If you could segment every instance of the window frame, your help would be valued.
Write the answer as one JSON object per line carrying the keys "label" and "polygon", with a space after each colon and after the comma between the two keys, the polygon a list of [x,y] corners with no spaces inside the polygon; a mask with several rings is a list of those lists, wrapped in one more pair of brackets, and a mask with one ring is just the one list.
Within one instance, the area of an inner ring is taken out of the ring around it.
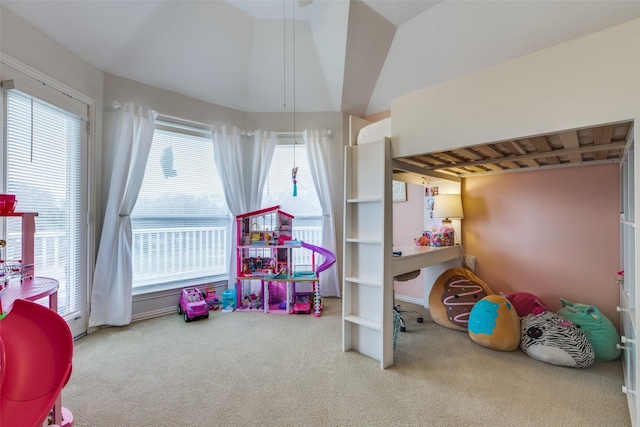
{"label": "window frame", "polygon": [[[172,291],[192,286],[201,286],[220,282],[227,281],[229,277],[229,263],[225,261],[226,273],[208,275],[192,278],[174,278],[163,282],[136,286],[132,286],[132,293],[133,297],[165,291]],[[211,126],[183,119],[162,115],[158,115],[155,122],[155,129],[171,133],[182,134],[186,136],[192,136],[208,140],[213,144],[211,139],[212,131]],[[234,222],[230,212],[226,219],[226,234],[228,239],[231,238],[231,233]],[[211,151],[213,155],[213,145]],[[132,217],[132,225],[134,220]]]}

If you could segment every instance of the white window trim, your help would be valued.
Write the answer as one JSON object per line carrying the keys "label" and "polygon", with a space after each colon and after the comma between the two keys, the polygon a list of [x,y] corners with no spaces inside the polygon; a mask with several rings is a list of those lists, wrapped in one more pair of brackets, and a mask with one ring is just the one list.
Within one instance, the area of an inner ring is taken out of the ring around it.
{"label": "white window trim", "polygon": [[[40,82],[40,87],[26,83],[27,79],[16,79],[17,89],[48,102],[51,98],[47,91],[53,89],[76,101],[85,105],[87,109],[80,116],[86,118],[90,125],[87,137],[87,205],[86,219],[87,231],[87,270],[86,285],[87,283],[86,314],[90,309],[90,294],[92,287],[92,280],[95,263],[97,225],[94,220],[97,203],[97,195],[96,186],[98,181],[95,175],[95,171],[100,169],[96,167],[96,140],[95,136],[96,110],[96,100],[54,79],[23,62],[0,50],[0,66],[7,66],[30,78]],[[78,106],[60,106],[58,102],[50,102],[50,103],[75,112]],[[0,76],[3,81],[6,71],[1,70]],[[0,161],[4,161],[4,152]]]}

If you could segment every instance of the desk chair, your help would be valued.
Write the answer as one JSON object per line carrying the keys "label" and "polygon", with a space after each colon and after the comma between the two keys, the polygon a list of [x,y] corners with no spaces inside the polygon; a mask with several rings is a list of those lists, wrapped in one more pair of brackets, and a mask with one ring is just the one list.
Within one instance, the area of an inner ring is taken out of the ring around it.
{"label": "desk chair", "polygon": [[[424,320],[422,314],[416,310],[404,309],[401,308],[400,304],[396,304],[398,305],[394,305],[393,310],[394,319],[398,320],[400,324],[399,328],[401,332],[406,332],[406,324],[403,317],[403,313],[413,313],[417,315],[416,319],[417,323],[423,323]],[[420,270],[417,270],[397,276],[393,277],[394,281],[406,281],[414,279],[420,275]],[[394,291],[394,303],[395,301],[395,289]]]}

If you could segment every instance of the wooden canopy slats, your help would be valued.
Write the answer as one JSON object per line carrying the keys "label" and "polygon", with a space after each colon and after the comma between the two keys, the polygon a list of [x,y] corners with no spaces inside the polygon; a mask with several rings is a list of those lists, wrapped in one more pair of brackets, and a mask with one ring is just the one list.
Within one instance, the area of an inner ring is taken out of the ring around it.
{"label": "wooden canopy slats", "polygon": [[500,141],[491,143],[442,151],[395,159],[400,168],[411,165],[413,172],[420,171],[424,174],[443,173],[447,175],[470,176],[486,173],[495,173],[563,166],[598,164],[604,162],[616,161],[620,159],[629,140],[629,134],[633,128],[633,121],[628,121],[587,128],[575,129],[518,139]]}
{"label": "wooden canopy slats", "polygon": [[[524,155],[517,156],[513,155],[498,159],[491,159],[492,163],[506,164],[508,162],[520,162],[528,166],[535,167],[544,166],[535,161],[537,158],[544,158],[548,157],[548,152],[531,152]],[[460,163],[456,163],[455,165],[447,164],[429,166],[425,167],[430,170],[453,169],[465,168],[471,166],[477,166],[486,164],[488,160],[479,160],[477,161],[471,161]],[[554,150],[553,152],[556,156],[567,155],[575,153],[594,152],[594,147],[592,146],[569,149]],[[614,142],[604,146],[598,146],[616,152],[626,145],[626,142],[623,141],[619,142]]]}
{"label": "wooden canopy slats", "polygon": [[471,149],[466,148],[464,149],[453,150],[453,153],[469,160],[480,160],[484,158],[483,156],[477,153]]}
{"label": "wooden canopy slats", "polygon": [[[578,148],[580,146],[577,131],[573,130],[572,131],[562,132],[558,134],[563,146],[568,149],[574,148]],[[570,163],[578,163],[582,162],[582,154],[578,153],[573,153],[568,155]]]}
{"label": "wooden canopy slats", "polygon": [[[542,136],[530,138],[531,144],[540,152],[552,152],[553,150],[546,137]],[[561,164],[557,157],[554,156],[544,157],[548,165],[549,164]]]}
{"label": "wooden canopy slats", "polygon": [[[593,133],[594,143],[597,146],[610,144],[612,138],[613,130],[613,126],[601,126],[593,129]],[[594,160],[606,160],[608,155],[607,151],[596,151],[594,154]]]}

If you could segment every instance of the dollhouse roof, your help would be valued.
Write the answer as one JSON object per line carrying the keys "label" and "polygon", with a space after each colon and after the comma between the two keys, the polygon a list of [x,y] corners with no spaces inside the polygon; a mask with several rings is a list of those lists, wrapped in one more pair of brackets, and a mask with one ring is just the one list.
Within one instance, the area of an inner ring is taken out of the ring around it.
{"label": "dollhouse roof", "polygon": [[289,218],[294,218],[294,216],[281,210],[281,205],[277,205],[271,207],[242,214],[236,216],[236,219],[241,219],[243,218],[264,215],[272,213],[277,213],[281,215],[285,216]]}

